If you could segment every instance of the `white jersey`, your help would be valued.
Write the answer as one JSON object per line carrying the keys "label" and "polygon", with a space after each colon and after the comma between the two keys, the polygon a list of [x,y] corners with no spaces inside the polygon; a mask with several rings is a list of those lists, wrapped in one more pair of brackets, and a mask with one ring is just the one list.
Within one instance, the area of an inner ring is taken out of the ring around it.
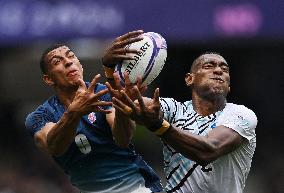
{"label": "white jersey", "polygon": [[178,153],[171,147],[168,144],[164,143],[163,149],[165,168],[164,168],[167,180],[166,191],[168,192],[187,193],[242,193],[245,186],[245,181],[250,170],[252,158],[256,147],[256,139],[255,128],[257,124],[257,118],[254,112],[242,105],[227,103],[224,109],[213,114],[203,117],[193,110],[192,101],[188,101],[183,103],[178,102],[171,98],[160,98],[162,109],[164,113],[164,118],[175,127],[194,134],[204,136],[217,126],[222,125],[232,129],[246,139],[244,143],[234,151],[219,158],[205,167],[202,167],[195,162]]}

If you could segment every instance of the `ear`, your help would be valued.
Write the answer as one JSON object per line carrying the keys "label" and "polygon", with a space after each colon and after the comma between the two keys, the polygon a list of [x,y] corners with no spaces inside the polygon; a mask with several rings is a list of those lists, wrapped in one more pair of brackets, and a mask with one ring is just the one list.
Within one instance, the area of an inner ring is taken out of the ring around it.
{"label": "ear", "polygon": [[194,78],[194,74],[192,73],[187,73],[185,77],[185,81],[187,86],[191,86],[193,84]]}
{"label": "ear", "polygon": [[54,82],[49,75],[45,74],[43,76],[43,80],[45,83],[46,84],[49,86],[53,86],[54,84]]}

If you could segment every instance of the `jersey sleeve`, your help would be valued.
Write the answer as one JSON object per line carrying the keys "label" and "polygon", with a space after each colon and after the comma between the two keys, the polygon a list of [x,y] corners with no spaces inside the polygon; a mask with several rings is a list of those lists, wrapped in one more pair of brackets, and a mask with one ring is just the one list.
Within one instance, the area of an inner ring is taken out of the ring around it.
{"label": "jersey sleeve", "polygon": [[26,128],[32,136],[38,131],[42,129],[46,124],[46,123],[51,122],[55,122],[54,117],[54,116],[52,113],[42,106],[40,106],[37,110],[28,115],[25,122],[25,126]]}
{"label": "jersey sleeve", "polygon": [[168,120],[167,121],[171,123],[173,120],[177,111],[177,103],[178,103],[175,99],[171,98],[160,98],[160,101],[161,109],[164,115],[164,119]]}
{"label": "jersey sleeve", "polygon": [[232,129],[238,133],[249,141],[256,137],[255,130],[257,123],[257,118],[254,112],[246,107],[241,105],[235,105],[237,106],[232,106],[224,110],[223,114],[220,117],[217,122],[217,126],[222,125]]}

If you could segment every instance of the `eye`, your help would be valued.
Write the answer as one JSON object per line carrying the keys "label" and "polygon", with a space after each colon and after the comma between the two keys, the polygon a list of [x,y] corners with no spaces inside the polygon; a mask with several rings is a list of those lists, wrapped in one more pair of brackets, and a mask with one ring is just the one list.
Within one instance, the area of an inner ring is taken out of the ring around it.
{"label": "eye", "polygon": [[222,71],[227,72],[228,74],[229,70],[229,67],[225,65],[221,66]]}
{"label": "eye", "polygon": [[75,56],[76,55],[72,52],[69,52],[68,54],[68,58],[74,58]]}
{"label": "eye", "polygon": [[210,69],[214,67],[215,66],[211,63],[207,63],[203,65],[203,68],[206,69]]}
{"label": "eye", "polygon": [[57,58],[53,59],[51,63],[54,65],[56,65],[61,62],[61,59],[60,58]]}

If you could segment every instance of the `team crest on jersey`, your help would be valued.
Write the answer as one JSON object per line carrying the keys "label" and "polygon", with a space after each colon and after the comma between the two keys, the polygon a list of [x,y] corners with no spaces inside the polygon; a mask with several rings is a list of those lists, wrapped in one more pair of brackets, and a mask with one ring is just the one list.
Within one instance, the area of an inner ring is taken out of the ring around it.
{"label": "team crest on jersey", "polygon": [[92,123],[94,123],[96,121],[96,117],[94,112],[91,112],[88,116],[88,120]]}

